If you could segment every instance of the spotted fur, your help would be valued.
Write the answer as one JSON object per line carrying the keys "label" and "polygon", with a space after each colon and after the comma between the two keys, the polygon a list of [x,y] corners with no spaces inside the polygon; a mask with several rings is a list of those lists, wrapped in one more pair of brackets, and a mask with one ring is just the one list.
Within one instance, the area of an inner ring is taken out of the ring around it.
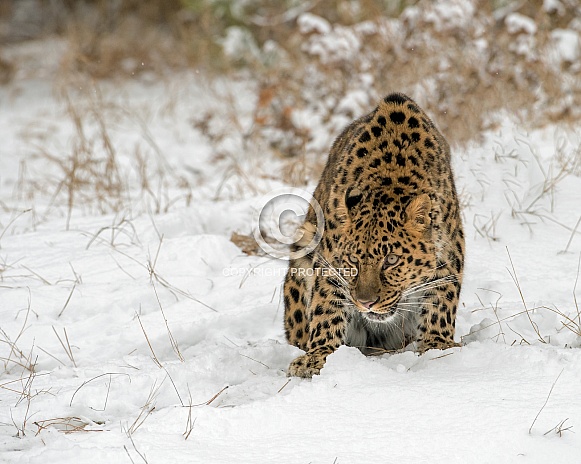
{"label": "spotted fur", "polygon": [[[288,341],[307,352],[290,363],[288,375],[307,377],[318,374],[327,356],[343,344],[357,347],[367,355],[401,349],[414,341],[419,352],[432,348],[443,349],[454,346],[455,319],[462,278],[464,254],[464,239],[458,201],[451,168],[449,146],[432,122],[413,100],[402,94],[389,94],[372,112],[349,125],[335,141],[314,196],[323,209],[325,226],[321,241],[315,250],[304,257],[291,260],[284,287],[285,330]],[[303,226],[304,237],[311,238],[316,228],[316,214],[311,206]],[[298,251],[307,240],[303,239],[292,251]]]}

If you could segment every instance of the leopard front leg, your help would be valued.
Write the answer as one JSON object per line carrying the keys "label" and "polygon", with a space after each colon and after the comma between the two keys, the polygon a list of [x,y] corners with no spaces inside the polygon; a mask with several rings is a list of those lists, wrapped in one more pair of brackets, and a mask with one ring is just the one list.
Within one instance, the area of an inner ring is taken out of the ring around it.
{"label": "leopard front leg", "polygon": [[314,279],[312,271],[312,262],[306,257],[290,260],[288,272],[285,278],[283,293],[284,297],[285,315],[284,319],[285,335],[289,343],[306,351],[309,337],[309,316],[307,311],[307,307],[309,303]]}
{"label": "leopard front leg", "polygon": [[325,363],[326,357],[344,343],[344,337],[346,326],[346,318],[343,312],[342,296],[333,283],[333,278],[316,275],[312,290],[312,297],[308,309],[309,322],[308,326],[309,332],[304,355],[298,357],[290,363],[287,375],[309,378],[319,373]]}
{"label": "leopard front leg", "polygon": [[424,306],[419,326],[419,352],[422,353],[430,349],[446,349],[452,347],[462,346],[454,341],[455,327],[455,321],[459,296],[461,285],[461,280],[454,273],[442,276],[433,280],[432,287],[427,290],[424,301]]}

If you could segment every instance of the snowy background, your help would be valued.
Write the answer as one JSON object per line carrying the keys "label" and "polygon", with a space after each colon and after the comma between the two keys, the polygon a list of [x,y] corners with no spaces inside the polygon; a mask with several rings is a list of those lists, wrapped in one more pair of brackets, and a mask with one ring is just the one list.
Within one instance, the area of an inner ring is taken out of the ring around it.
{"label": "snowy background", "polygon": [[[296,110],[291,133],[300,138],[302,126],[311,132],[298,157],[290,160],[276,150],[290,137],[282,125],[253,130],[259,124],[262,94],[252,76],[211,78],[196,69],[178,70],[160,77],[152,71],[121,79],[63,78],[60,66],[69,46],[62,38],[53,37],[7,45],[3,55],[19,64],[0,92],[0,463],[215,462],[370,463],[374,462],[579,463],[581,458],[581,282],[581,131],[578,124],[555,118],[542,125],[523,122],[523,116],[502,108],[490,114],[486,129],[454,146],[453,160],[467,238],[466,268],[455,337],[464,346],[448,350],[365,357],[356,349],[343,347],[330,356],[320,375],[308,380],[286,377],[286,367],[301,351],[286,344],[282,326],[281,286],[287,262],[245,252],[232,235],[251,236],[265,195],[282,188],[314,189],[324,152],[349,118],[368,112],[374,105],[371,95],[404,90],[424,104],[435,81],[411,82],[406,89],[393,88],[362,71],[358,86],[369,80],[369,93],[347,90],[342,101],[322,102],[338,108],[333,120],[317,105]],[[358,52],[358,32],[369,33],[369,24],[343,29],[313,14],[301,13],[296,22],[305,38],[305,50],[332,65],[335,55]],[[552,34],[553,54],[542,56],[550,65],[578,73],[580,16]],[[426,21],[445,34],[473,12],[459,2],[441,1],[423,17],[411,7],[401,14],[401,24]],[[538,52],[532,41],[539,26],[524,14],[507,11],[499,19],[511,34],[518,34],[519,57]],[[240,30],[232,29],[223,41],[226,53],[239,53]],[[575,80],[563,80],[563,102],[575,97]],[[545,11],[558,11],[567,2],[545,1]]]}

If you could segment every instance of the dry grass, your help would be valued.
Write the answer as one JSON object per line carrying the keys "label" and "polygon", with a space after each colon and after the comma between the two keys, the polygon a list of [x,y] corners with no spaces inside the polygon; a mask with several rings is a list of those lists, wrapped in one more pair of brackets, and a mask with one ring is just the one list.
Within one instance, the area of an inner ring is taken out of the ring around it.
{"label": "dry grass", "polygon": [[72,417],[62,417],[35,421],[34,423],[38,428],[36,435],[40,434],[44,430],[50,427],[66,434],[81,432],[99,432],[105,430],[103,429],[89,428],[88,430],[86,426],[103,425],[102,421],[93,423],[78,417],[70,416]]}
{"label": "dry grass", "polygon": [[[60,65],[59,80],[69,82],[72,76],[84,76],[86,89],[91,79],[133,78],[145,72],[158,77],[177,69],[197,69],[210,78],[221,76],[253,82],[254,105],[248,113],[242,115],[233,95],[215,93],[222,105],[196,118],[195,126],[210,139],[217,159],[231,159],[232,167],[224,177],[224,184],[234,177],[244,179],[245,169],[240,163],[240,153],[271,153],[286,160],[278,177],[295,186],[317,179],[330,143],[348,121],[372,109],[379,97],[391,91],[404,91],[418,100],[453,145],[479,139],[484,130],[494,128],[498,112],[510,113],[524,125],[541,126],[551,121],[573,126],[581,117],[581,65],[564,59],[552,59],[556,47],[552,33],[557,29],[575,28],[581,17],[581,9],[576,1],[563,1],[561,10],[544,9],[542,0],[526,2],[477,0],[472,3],[457,2],[456,7],[466,10],[462,18],[449,17],[430,0],[358,1],[321,0],[309,2],[257,0],[241,4],[195,0],[155,0],[149,2],[94,0],[81,4],[70,2],[55,15],[51,6],[52,30],[66,39],[69,45]],[[86,109],[70,103],[77,99],[65,94],[70,119],[76,126],[78,138],[65,163],[53,152],[40,153],[61,167],[61,183],[53,195],[66,196],[70,207],[91,198],[97,209],[118,211],[127,202],[128,186],[123,183],[125,173],[116,170],[118,154],[110,139],[103,101],[95,101]],[[177,180],[168,172],[156,173],[157,184],[152,181],[148,157],[138,148],[132,155],[140,169],[141,194],[153,201],[158,212],[168,208],[172,198],[164,198],[163,184]],[[506,17],[515,12],[533,25],[534,30],[510,25]],[[304,13],[312,14],[327,22],[325,33],[305,20]],[[235,133],[236,145],[226,150],[221,142]],[[87,115],[99,129],[91,137],[87,132]],[[98,143],[107,149],[97,158],[91,155]],[[315,140],[314,131],[327,134],[327,140]],[[88,179],[102,179],[103,185],[87,185]],[[239,188],[253,190],[252,181]]]}
{"label": "dry grass", "polygon": [[[545,401],[535,417],[528,431],[530,435],[532,432],[533,427],[541,413],[547,404],[549,400],[553,390],[563,371],[563,369],[559,374],[555,380],[552,385]],[[564,421],[560,423],[564,425]],[[551,431],[547,432],[548,433]]]}
{"label": "dry grass", "polygon": [[[473,312],[492,309],[496,321],[476,330],[471,330],[469,334],[462,336],[462,339],[469,338],[482,331],[498,325],[498,334],[490,338],[498,343],[502,337],[502,343],[507,343],[503,327],[504,323],[519,339],[512,342],[512,345],[531,345],[536,343],[545,344],[552,344],[551,336],[564,330],[573,333],[575,341],[571,345],[576,346],[581,345],[581,308],[577,299],[577,290],[581,269],[581,253],[579,256],[577,270],[572,290],[572,305],[568,305],[568,309],[564,310],[556,306],[541,305],[530,307],[527,301],[518,277],[515,265],[507,247],[507,253],[510,266],[507,270],[514,284],[524,309],[504,317],[500,318],[498,313],[501,308],[499,304],[504,295],[496,291],[482,288],[478,289],[498,295],[496,301],[488,306],[483,303],[478,294],[475,295],[480,300],[481,307],[471,311]],[[533,315],[544,312],[552,313],[557,316],[560,326],[552,328],[548,326],[542,327],[545,331],[550,330],[551,333],[542,333],[540,327],[533,319]],[[534,334],[535,340],[526,337],[512,328],[508,323],[525,314]]]}
{"label": "dry grass", "polygon": [[151,387],[147,398],[144,404],[140,409],[138,415],[130,426],[126,430],[127,437],[131,437],[143,424],[156,408],[156,401],[164,382],[163,381],[158,385],[156,380]]}
{"label": "dry grass", "polygon": [[263,253],[255,239],[254,236],[250,235],[241,234],[236,232],[231,233],[230,241],[233,243],[239,248],[247,255],[259,255],[263,254]]}
{"label": "dry grass", "polygon": [[[137,112],[108,100],[102,95],[99,84],[81,79],[61,84],[59,91],[60,99],[64,104],[66,120],[70,123],[73,133],[71,140],[64,148],[47,144],[42,131],[26,133],[26,138],[32,149],[31,160],[35,166],[34,170],[23,169],[14,200],[45,198],[50,198],[38,221],[43,220],[55,213],[64,215],[67,231],[74,213],[96,214],[117,213],[125,219],[133,211],[137,213],[147,211],[156,214],[163,213],[177,205],[189,205],[192,199],[192,186],[184,174],[179,172],[167,163],[164,154],[149,131],[147,124]],[[131,150],[121,149],[114,137],[115,127],[124,123],[136,128],[136,133],[140,134],[140,140]],[[120,225],[126,225],[126,221],[121,221]]]}
{"label": "dry grass", "polygon": [[[4,389],[16,394],[17,398],[14,409],[10,408],[10,414],[13,424],[17,431],[16,436],[19,438],[25,437],[27,431],[27,427],[34,412],[31,410],[32,400],[41,395],[48,394],[52,394],[49,389],[39,389],[33,386],[37,377],[50,374],[46,373],[42,374],[37,374],[33,369],[29,369],[27,373],[23,370],[20,377],[0,384],[0,388]],[[15,410],[19,412],[20,417],[14,417]],[[22,403],[24,403],[24,408],[17,408]]]}
{"label": "dry grass", "polygon": [[[237,133],[240,141],[232,154],[251,151],[262,153],[265,149],[287,161],[280,174],[283,180],[294,185],[307,183],[317,177],[330,143],[346,123],[370,110],[381,96],[391,91],[403,91],[413,96],[434,119],[452,145],[462,145],[472,140],[479,140],[483,131],[495,128],[498,114],[509,113],[525,126],[534,127],[557,121],[563,125],[573,126],[581,116],[581,67],[563,60],[558,62],[548,58],[556,48],[551,34],[556,27],[567,27],[572,19],[581,17],[581,11],[573,4],[567,4],[563,14],[543,10],[541,2],[534,2],[538,9],[531,9],[526,2],[511,3],[509,9],[492,9],[490,2],[478,1],[473,16],[464,24],[446,20],[431,2],[420,0],[416,14],[405,10],[394,20],[385,15],[362,14],[369,22],[348,21],[331,9],[322,12],[315,4],[311,12],[331,20],[324,34],[295,17],[271,32],[272,41],[263,43],[257,38],[260,34],[252,30],[253,43],[245,49],[238,47],[231,57],[244,55],[248,68],[243,77],[255,83],[254,107],[247,114],[241,114],[229,97],[223,98],[223,106],[201,116],[198,126],[215,146],[220,146],[226,134],[214,129],[229,120],[228,131]],[[508,13],[519,13],[537,28],[534,32],[509,26]],[[314,131],[329,134],[326,141],[314,140]],[[574,165],[568,164],[564,170],[568,172],[579,168],[577,160]],[[361,2],[372,13],[374,2]],[[222,158],[229,155],[217,150],[216,156]]]}
{"label": "dry grass", "polygon": [[552,432],[554,432],[560,437],[562,437],[565,432],[570,431],[568,432],[573,432],[572,430],[573,426],[565,426],[566,422],[570,419],[567,418],[565,419],[560,421],[556,426],[544,433],[545,436]]}
{"label": "dry grass", "polygon": [[28,353],[19,348],[18,343],[27,328],[31,311],[31,296],[29,292],[29,296],[25,313],[25,317],[21,327],[18,333],[14,339],[4,330],[0,328],[0,343],[7,345],[9,349],[7,357],[0,358],[3,365],[3,372],[10,372],[13,367],[20,368],[24,372],[35,373],[36,359],[33,355],[33,346]]}
{"label": "dry grass", "polygon": [[581,343],[581,308],[577,299],[577,288],[579,281],[581,266],[581,253],[579,257],[576,276],[572,291],[573,302],[574,310],[571,312],[566,312],[561,310],[557,307],[543,307],[546,309],[558,315],[562,326],[577,336]]}

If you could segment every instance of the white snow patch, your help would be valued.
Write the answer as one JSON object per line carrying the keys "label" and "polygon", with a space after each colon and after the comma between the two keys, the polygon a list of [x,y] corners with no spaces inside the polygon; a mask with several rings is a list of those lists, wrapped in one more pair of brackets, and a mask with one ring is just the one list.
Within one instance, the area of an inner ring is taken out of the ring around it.
{"label": "white snow patch", "polygon": [[506,16],[505,21],[506,26],[509,33],[513,34],[526,33],[524,34],[534,35],[537,30],[536,24],[533,19],[519,13],[512,13]]}
{"label": "white snow patch", "polygon": [[568,29],[555,29],[551,34],[553,40],[555,41],[557,58],[558,61],[565,61],[570,63],[574,63],[578,61],[580,56],[581,39],[578,32]]}
{"label": "white snow patch", "polygon": [[459,0],[440,0],[431,3],[430,7],[424,15],[424,19],[428,22],[433,24],[436,30],[440,32],[456,29],[462,29],[470,22],[474,15],[475,11],[474,5],[470,2]]}
{"label": "white snow patch", "polygon": [[332,28],[331,24],[325,19],[319,16],[315,15],[311,13],[304,13],[299,16],[298,21],[299,29],[302,34],[306,34],[310,33],[315,32],[319,34],[326,34],[331,32]]}

